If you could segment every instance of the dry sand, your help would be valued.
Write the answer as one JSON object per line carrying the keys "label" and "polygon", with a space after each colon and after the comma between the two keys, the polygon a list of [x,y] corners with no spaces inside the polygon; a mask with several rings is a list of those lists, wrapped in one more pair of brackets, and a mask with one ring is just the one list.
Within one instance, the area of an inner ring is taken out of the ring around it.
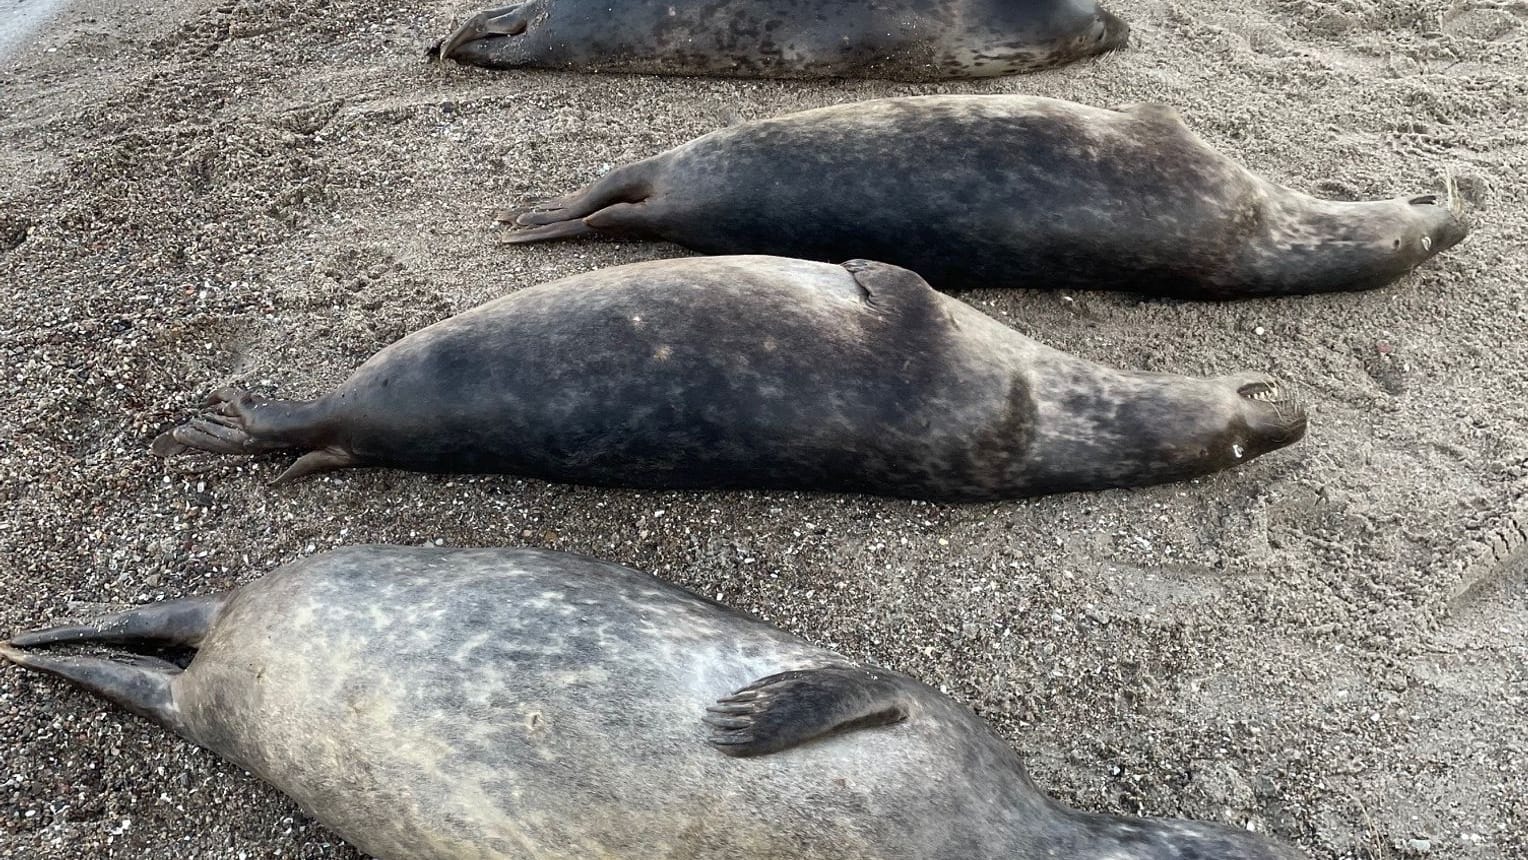
{"label": "dry sand", "polygon": [[[1026,755],[1038,780],[1068,803],[1095,810],[1214,819],[1271,832],[1321,857],[1528,858],[1528,357],[1522,347],[1528,187],[1528,2],[1405,0],[1113,0],[1136,27],[1133,51],[1042,75],[928,88],[874,83],[807,84],[504,73],[425,65],[420,51],[471,5],[292,0],[80,1],[0,63],[0,342],[0,632],[111,605],[224,588],[306,553],[354,541],[529,545],[575,550],[639,566],[768,617],[810,639],[927,679],[977,708]],[[967,507],[789,494],[612,492],[501,478],[444,478],[359,470],[275,491],[265,486],[288,458],[154,460],[147,443],[212,387],[235,380],[296,397],[320,393],[384,343],[498,294],[590,268],[680,253],[652,242],[504,247],[486,217],[493,207],[569,190],[610,168],[734,121],[869,97],[932,91],[1035,93],[1106,105],[1150,99],[1173,103],[1206,139],[1268,177],[1314,193],[1349,199],[1438,192],[1453,173],[1478,225],[1468,242],[1391,288],[1364,294],[1210,305],[1020,290],[975,291],[963,297],[1041,340],[1110,364],[1198,374],[1265,368],[1299,385],[1311,404],[1312,430],[1304,443],[1233,472],[1186,485]],[[214,757],[52,679],[0,669],[0,858],[356,858],[272,790]]]}

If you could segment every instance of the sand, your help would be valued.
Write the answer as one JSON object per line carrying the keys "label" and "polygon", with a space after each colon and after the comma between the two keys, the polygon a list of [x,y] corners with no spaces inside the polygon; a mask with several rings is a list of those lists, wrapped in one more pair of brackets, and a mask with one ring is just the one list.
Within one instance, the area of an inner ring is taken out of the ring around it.
{"label": "sand", "polygon": [[[1528,354],[1524,351],[1528,175],[1528,2],[1397,0],[1113,1],[1136,28],[1132,51],[1048,73],[973,84],[791,83],[491,72],[423,64],[420,51],[471,7],[297,0],[78,1],[0,59],[0,377],[0,632],[116,605],[229,587],[304,554],[355,541],[534,546],[580,551],[641,567],[764,616],[818,643],[919,676],[971,704],[1024,753],[1038,781],[1067,803],[1094,810],[1214,819],[1295,841],[1314,857],[1528,858]],[[290,458],[155,460],[147,444],[214,387],[234,381],[290,396],[316,395],[388,341],[495,295],[591,268],[683,253],[655,242],[506,246],[486,216],[496,207],[564,192],[611,168],[735,121],[870,97],[923,92],[1027,92],[1107,105],[1153,99],[1173,104],[1205,139],[1270,178],[1312,193],[1348,199],[1436,193],[1454,176],[1477,226],[1468,241],[1394,286],[1369,293],[1214,305],[1024,290],[977,290],[962,297],[1037,339],[1106,363],[1194,374],[1266,369],[1297,385],[1312,409],[1309,438],[1245,468],[1189,484],[968,507],[802,494],[613,492],[520,480],[356,470],[273,491],[265,485]],[[354,858],[358,855],[257,780],[154,727],[50,679],[0,668],[0,858]]]}

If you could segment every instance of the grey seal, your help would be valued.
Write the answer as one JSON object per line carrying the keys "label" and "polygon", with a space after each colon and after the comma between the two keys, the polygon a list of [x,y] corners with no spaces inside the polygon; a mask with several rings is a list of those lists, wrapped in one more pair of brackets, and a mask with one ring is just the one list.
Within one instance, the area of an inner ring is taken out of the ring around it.
{"label": "grey seal", "polygon": [[[294,562],[230,593],[153,604],[84,624],[25,633],[0,646],[0,655],[21,666],[58,675],[164,726],[266,780],[347,841],[380,860],[752,860],[1008,860],[1051,857],[1072,860],[1294,860],[1296,853],[1248,832],[1214,824],[1118,817],[1071,810],[1048,798],[1029,778],[1018,756],[967,708],[905,675],[861,664],[632,569],[571,555],[537,550],[376,547],[347,547]],[[55,645],[114,645],[120,658],[57,653]],[[196,649],[186,668],[149,655],[166,646]]]}
{"label": "grey seal", "polygon": [[214,410],[158,437],[153,450],[165,456],[193,448],[225,454],[293,449],[307,451],[280,480],[344,466],[376,465],[430,472],[495,472],[582,484],[661,488],[754,488],[868,493],[946,501],[971,501],[1182,480],[1238,465],[1302,437],[1306,414],[1277,381],[1255,372],[1210,379],[1114,370],[1043,346],[894,266],[864,261],[835,265],[772,257],[700,257],[616,266],[516,292],[421,330],[381,350],[333,391],[313,401],[272,400],[229,388],[212,396]]}
{"label": "grey seal", "polygon": [[596,233],[667,240],[707,253],[764,253],[831,261],[865,257],[910,268],[941,290],[1003,285],[1031,288],[1119,289],[1160,296],[1213,299],[1364,289],[1385,285],[1462,240],[1468,230],[1453,201],[1426,195],[1365,203],[1321,200],[1264,180],[1204,143],[1167,106],[1143,104],[1108,110],[1038,97],[999,95],[894,98],[834,106],[725,128],[651,158],[617,168],[578,193],[501,217],[517,226],[509,242],[530,242]]}
{"label": "grey seal", "polygon": [[581,71],[775,78],[851,77],[922,81],[993,77],[1049,67],[1123,47],[1129,38],[1126,23],[1089,0],[732,0],[531,0],[484,11],[472,17],[429,51],[435,57],[495,68],[535,67]]}

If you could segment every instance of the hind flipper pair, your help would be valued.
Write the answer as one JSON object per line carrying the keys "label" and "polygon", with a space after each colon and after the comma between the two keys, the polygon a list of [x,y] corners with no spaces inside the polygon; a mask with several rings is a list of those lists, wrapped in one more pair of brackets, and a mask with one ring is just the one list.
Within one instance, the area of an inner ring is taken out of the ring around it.
{"label": "hind flipper pair", "polygon": [[524,209],[501,211],[495,215],[496,220],[514,227],[505,240],[509,243],[518,244],[577,237],[595,233],[615,235],[652,235],[661,204],[654,198],[651,183],[644,178],[651,170],[644,161],[615,170],[578,192]]}
{"label": "hind flipper pair", "polygon": [[[234,387],[225,387],[213,393],[203,404],[209,412],[157,436],[152,445],[152,452],[162,458],[192,450],[221,454],[256,454],[299,447],[293,436],[297,433],[310,430],[295,413],[301,404],[267,399]],[[306,475],[357,465],[357,460],[350,452],[333,446],[309,451],[273,481],[272,485],[283,485]]]}
{"label": "hind flipper pair", "polygon": [[143,643],[194,648],[200,645],[229,598],[228,593],[152,604],[79,624],[58,626],[20,634],[6,642],[0,642],[0,657],[24,668],[59,676],[138,715],[160,723],[188,738],[174,698],[173,682],[183,671],[172,663],[145,655],[125,654],[109,658],[84,655],[54,654],[32,649],[68,644],[121,645]]}

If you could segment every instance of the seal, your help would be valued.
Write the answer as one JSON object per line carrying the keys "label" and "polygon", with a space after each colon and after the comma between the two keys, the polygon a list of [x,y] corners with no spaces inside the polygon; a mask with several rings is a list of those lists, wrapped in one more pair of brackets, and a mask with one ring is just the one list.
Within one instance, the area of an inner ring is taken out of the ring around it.
{"label": "seal", "polygon": [[580,71],[774,78],[855,77],[924,81],[993,77],[1049,67],[1123,47],[1128,40],[1128,25],[1090,0],[887,0],[872,3],[835,0],[628,0],[614,5],[606,0],[531,0],[477,13],[429,51],[437,58],[496,68],[536,67]]}
{"label": "seal", "polygon": [[1302,437],[1305,412],[1269,376],[1247,373],[1213,379],[1117,371],[1043,346],[955,299],[942,295],[910,271],[865,260],[836,265],[769,257],[697,257],[612,267],[516,292],[414,333],[378,352],[334,390],[314,401],[269,400],[230,387],[212,395],[213,411],[156,438],[153,449],[163,457],[193,448],[218,453],[253,453],[291,448],[307,451],[279,480],[356,464],[424,471],[512,473],[560,482],[658,488],[749,488],[856,492],[948,501],[991,500],[1043,493],[1182,480],[1237,465]]}
{"label": "seal", "polygon": [[719,130],[660,155],[616,169],[578,193],[531,209],[501,215],[519,228],[508,241],[530,242],[596,233],[663,239],[708,253],[766,253],[829,261],[866,257],[911,268],[941,290],[1001,285],[1030,288],[1126,290],[1161,296],[1212,299],[1367,289],[1390,283],[1466,236],[1456,194],[1445,205],[1434,195],[1362,203],[1320,200],[1263,180],[1205,144],[1167,107],[1152,104],[1103,109],[1038,97],[999,95],[894,98],[829,107]]}
{"label": "seal", "polygon": [[[1251,860],[1295,860],[1293,851],[1243,830],[1213,824],[1117,817],[1067,809],[1036,788],[1015,752],[967,708],[908,676],[860,664],[630,568],[546,550],[346,547],[294,562],[228,594],[153,604],[84,624],[25,633],[0,646],[0,654],[22,667],[52,673],[157,722],[261,777],[354,846],[379,860],[745,858],[792,860],[1007,860],[1038,857]],[[114,646],[126,659],[58,654],[57,644]],[[151,657],[154,645],[196,649],[186,669]]]}

